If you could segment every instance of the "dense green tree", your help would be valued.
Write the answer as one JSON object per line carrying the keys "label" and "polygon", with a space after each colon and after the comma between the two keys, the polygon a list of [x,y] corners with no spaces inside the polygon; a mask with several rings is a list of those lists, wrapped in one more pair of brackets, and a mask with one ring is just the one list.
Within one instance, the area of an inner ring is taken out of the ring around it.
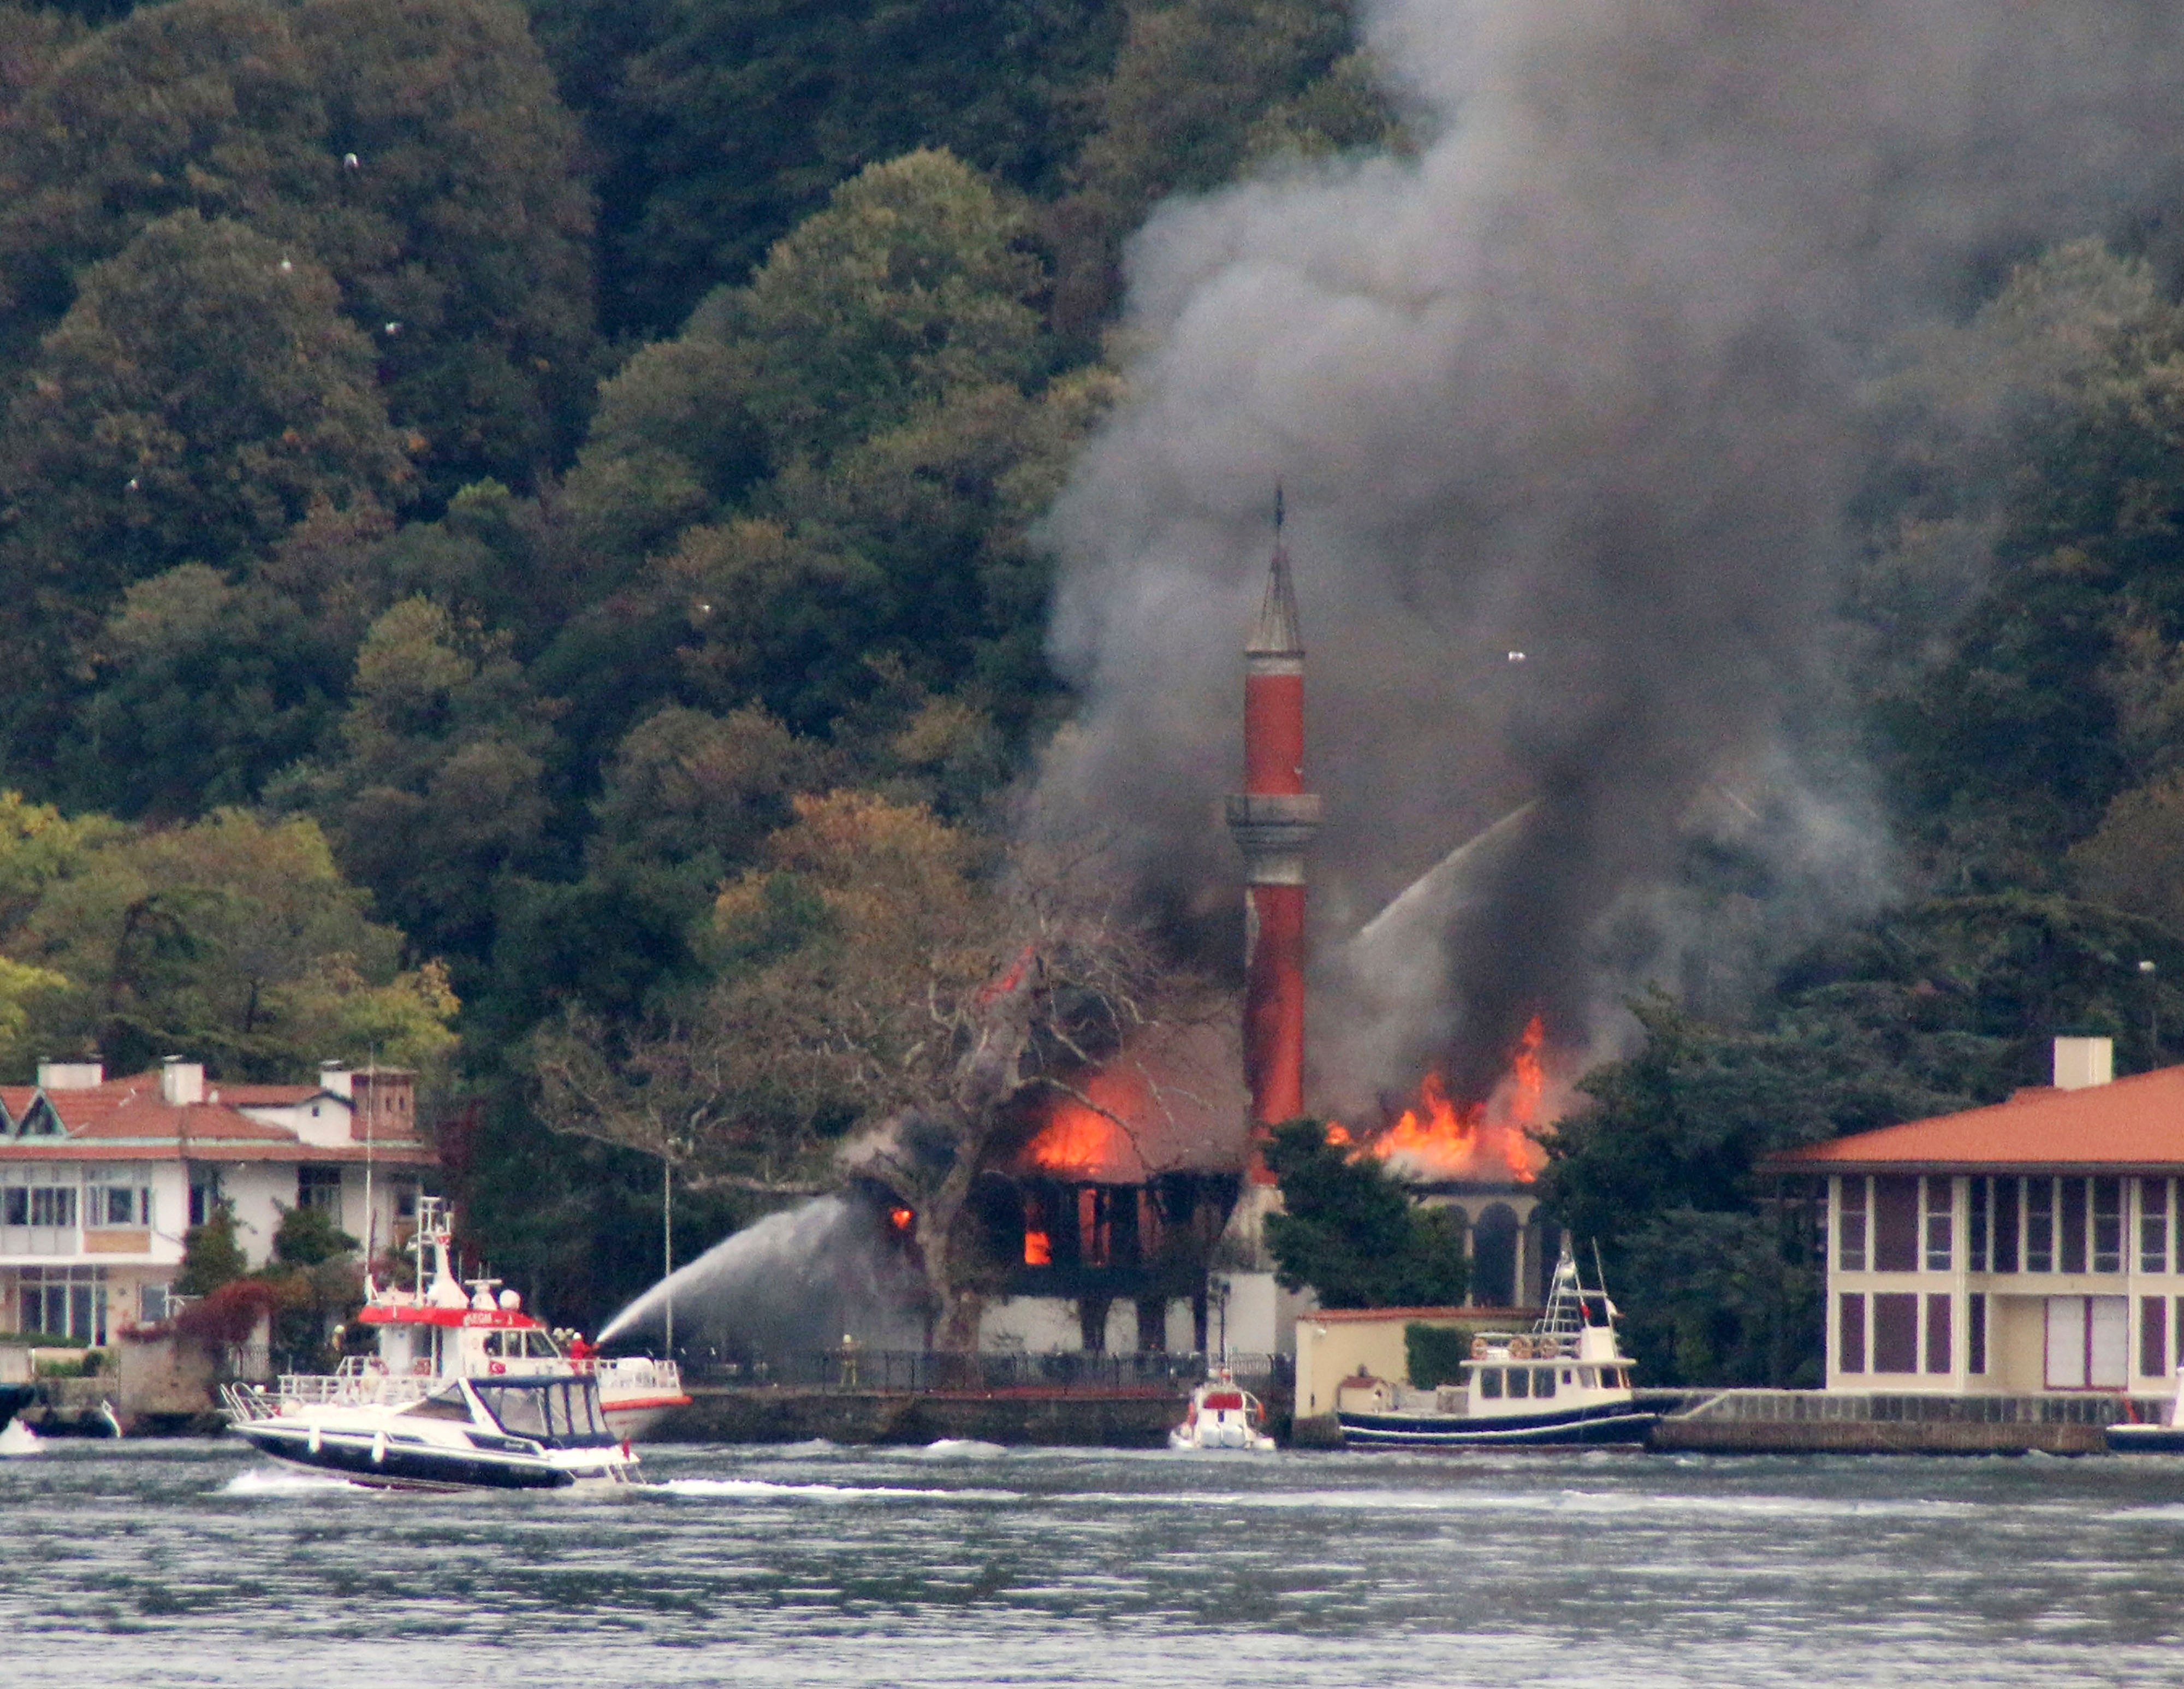
{"label": "dense green tree", "polygon": [[1332,1141],[1323,1122],[1298,1119],[1276,1128],[1265,1154],[1279,1185],[1283,1207],[1266,1220],[1266,1238],[1281,1283],[1291,1290],[1312,1290],[1323,1307],[1458,1306],[1466,1294],[1468,1274],[1462,1235],[1445,1212],[1417,1204],[1409,1186],[1382,1162]]}
{"label": "dense green tree", "polygon": [[119,254],[146,224],[184,210],[242,224],[337,278],[341,308],[373,346],[394,416],[437,499],[488,472],[520,484],[563,448],[591,371],[588,193],[576,165],[576,136],[515,0],[178,0],[141,9],[51,55],[19,100],[0,109],[0,179],[17,190],[0,200],[0,292],[11,304],[0,338],[0,369],[68,309],[85,267]]}
{"label": "dense green tree", "polygon": [[777,241],[862,168],[923,148],[944,148],[1025,192],[1050,192],[1076,151],[1092,115],[1086,92],[1104,72],[1114,49],[1120,8],[1107,0],[916,0],[905,4],[671,0],[639,8],[608,0],[532,0],[536,25],[571,102],[582,110],[604,159],[604,239],[610,326],[658,332],[677,325],[711,287],[743,282]]}
{"label": "dense green tree", "polygon": [[268,551],[315,506],[392,503],[409,472],[401,443],[388,426],[368,343],[341,315],[332,278],[247,226],[185,210],[144,226],[116,257],[91,266],[67,315],[42,343],[28,386],[14,398],[0,443],[0,488],[9,517],[5,570],[17,602],[45,609],[62,629],[132,583],[187,560],[221,562]]}

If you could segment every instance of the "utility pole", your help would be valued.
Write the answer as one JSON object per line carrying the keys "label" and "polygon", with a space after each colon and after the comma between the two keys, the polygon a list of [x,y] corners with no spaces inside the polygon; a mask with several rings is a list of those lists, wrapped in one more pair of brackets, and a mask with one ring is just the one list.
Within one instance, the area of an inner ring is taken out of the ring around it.
{"label": "utility pole", "polygon": [[[674,1270],[673,1260],[671,1156],[664,1153],[662,1157],[663,1174],[663,1287],[671,1278]],[[665,1288],[665,1331],[663,1359],[673,1359],[674,1342],[673,1302],[671,1288]]]}

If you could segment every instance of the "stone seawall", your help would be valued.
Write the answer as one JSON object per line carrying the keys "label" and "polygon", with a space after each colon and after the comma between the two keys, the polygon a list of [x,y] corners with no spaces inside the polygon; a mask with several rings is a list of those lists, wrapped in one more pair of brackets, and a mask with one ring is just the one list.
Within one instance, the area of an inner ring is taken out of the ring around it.
{"label": "stone seawall", "polygon": [[644,1440],[653,1442],[788,1443],[822,1438],[837,1443],[922,1445],[945,1439],[968,1439],[1006,1445],[1163,1447],[1169,1429],[1182,1419],[1188,1398],[1167,1394],[1096,1395],[1075,1393],[969,1395],[783,1388],[695,1387],[689,1390],[693,1402],[656,1422]]}
{"label": "stone seawall", "polygon": [[2109,1395],[2056,1395],[1948,1396],[1881,1393],[1740,1390],[1716,1392],[1682,1403],[1654,1427],[1648,1446],[1663,1451],[1736,1452],[2023,1453],[2082,1454],[2104,1452],[2106,1425],[2129,1419],[2158,1419],[2161,1402]]}

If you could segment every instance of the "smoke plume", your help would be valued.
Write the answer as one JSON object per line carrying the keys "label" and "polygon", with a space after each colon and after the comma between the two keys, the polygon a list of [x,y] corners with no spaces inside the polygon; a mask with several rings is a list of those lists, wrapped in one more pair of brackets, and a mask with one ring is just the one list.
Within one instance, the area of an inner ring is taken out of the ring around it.
{"label": "smoke plume", "polygon": [[1773,867],[1789,922],[1880,895],[1885,858],[1854,763],[1830,750],[1829,621],[1851,547],[1843,513],[1862,466],[1858,396],[1883,348],[1922,321],[1962,314],[2008,265],[2071,235],[2139,236],[2179,188],[2183,12],[2158,0],[1368,0],[1363,30],[1419,143],[1416,155],[1301,167],[1162,209],[1128,254],[1134,396],[1084,455],[1050,522],[1063,570],[1052,644],[1084,705],[1045,771],[1047,797],[1134,827],[1148,883],[1178,907],[1232,906],[1239,872],[1215,806],[1240,780],[1239,649],[1264,582],[1274,486],[1284,483],[1309,660],[1310,778],[1329,805],[1313,861],[1316,953],[1323,957],[1452,847],[1529,801],[1519,844],[1478,853],[1475,883],[1443,899],[1418,988],[1366,1008],[1332,962],[1316,986],[1313,1065],[1321,1102],[1411,1084],[1430,1058],[1476,1091],[1535,1006],[1565,1044],[1598,1034],[1601,1006],[1648,976],[1673,979],[1692,936],[1663,891],[1693,830],[1730,829]]}

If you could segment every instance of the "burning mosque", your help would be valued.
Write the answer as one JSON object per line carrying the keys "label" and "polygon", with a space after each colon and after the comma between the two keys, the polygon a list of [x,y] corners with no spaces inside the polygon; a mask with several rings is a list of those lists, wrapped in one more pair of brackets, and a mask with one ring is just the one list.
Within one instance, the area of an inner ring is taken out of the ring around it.
{"label": "burning mosque", "polygon": [[[1273,1126],[1313,1111],[1306,1074],[1306,861],[1323,805],[1305,783],[1304,643],[1278,509],[1275,544],[1262,606],[1244,650],[1244,791],[1226,800],[1226,822],[1244,861],[1244,987],[1235,1040],[1195,1028],[1167,1034],[1124,1052],[1089,1081],[1085,1101],[1056,1100],[1013,1167],[985,1175],[976,1201],[994,1255],[1011,1263],[1006,1293],[989,1304],[980,1336],[985,1348],[1275,1352],[1290,1348],[1301,1300],[1277,1285],[1261,1232],[1279,1197],[1262,1152]],[[1413,1094],[1329,1126],[1335,1140],[1384,1161],[1415,1184],[1422,1201],[1453,1208],[1468,1243],[1474,1304],[1507,1308],[1538,1302],[1557,1243],[1537,1214],[1532,1185],[1544,1157],[1534,1136],[1549,1101],[1544,1020],[1534,1014],[1511,1056],[1507,1073],[1479,1101],[1459,1101],[1440,1070],[1428,1069]],[[1522,812],[1435,866],[1318,970],[1356,992],[1406,988],[1402,963],[1430,926],[1447,923],[1477,868],[1522,835]]]}

